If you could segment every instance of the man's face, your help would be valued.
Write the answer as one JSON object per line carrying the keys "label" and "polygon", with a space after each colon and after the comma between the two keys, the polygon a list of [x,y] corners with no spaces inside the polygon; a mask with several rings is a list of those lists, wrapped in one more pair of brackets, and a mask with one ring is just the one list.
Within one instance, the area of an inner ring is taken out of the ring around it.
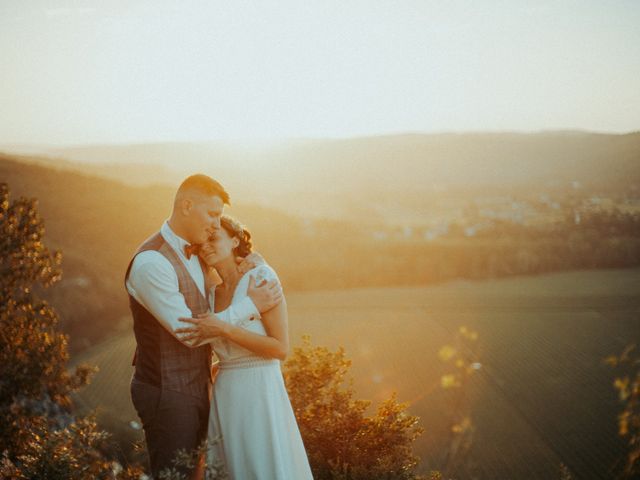
{"label": "man's face", "polygon": [[192,199],[192,204],[189,213],[190,234],[191,238],[187,239],[192,243],[197,244],[202,244],[206,242],[209,236],[220,229],[220,218],[223,212],[224,204],[221,198],[217,196],[195,195]]}

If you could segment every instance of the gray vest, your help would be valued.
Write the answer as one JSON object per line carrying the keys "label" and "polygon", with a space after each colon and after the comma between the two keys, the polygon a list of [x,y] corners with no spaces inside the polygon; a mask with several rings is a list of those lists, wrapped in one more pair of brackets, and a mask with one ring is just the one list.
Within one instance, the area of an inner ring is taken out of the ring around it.
{"label": "gray vest", "polygon": [[[129,294],[129,303],[133,318],[133,325],[137,345],[132,364],[136,367],[133,376],[136,380],[154,385],[166,390],[172,390],[200,398],[209,398],[212,384],[212,350],[210,344],[192,348],[183,344],[165,329],[152,314]],[[178,277],[179,289],[193,315],[207,312],[210,306],[208,300],[202,294],[175,250],[170,246],[159,232],[150,237],[137,249],[128,266],[125,276],[125,288],[134,258],[139,253],[150,250],[157,251],[166,257],[174,268]],[[185,322],[185,327],[190,325]]]}

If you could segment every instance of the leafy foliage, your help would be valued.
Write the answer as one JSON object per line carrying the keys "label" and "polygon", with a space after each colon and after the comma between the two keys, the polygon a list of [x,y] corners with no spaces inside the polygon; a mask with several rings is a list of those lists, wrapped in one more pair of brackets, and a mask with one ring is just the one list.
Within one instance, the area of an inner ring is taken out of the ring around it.
{"label": "leafy foliage", "polygon": [[39,285],[45,288],[61,278],[60,252],[51,253],[44,244],[44,224],[38,213],[36,201],[22,198],[10,202],[8,185],[0,183],[0,468],[0,478],[90,479],[101,478],[138,478],[142,472],[136,467],[123,468],[104,455],[108,433],[98,430],[93,417],[75,418],[72,413],[70,394],[87,383],[93,369],[87,366],[78,367],[72,374],[67,371],[67,337],[57,330],[58,317],[52,308],[33,293],[33,286]]}
{"label": "leafy foliage", "polygon": [[613,384],[618,393],[620,401],[623,405],[623,409],[618,416],[618,431],[619,435],[628,439],[629,449],[622,475],[626,478],[635,478],[635,475],[640,475],[640,355],[636,348],[638,346],[634,343],[627,346],[619,356],[613,355],[603,360],[610,365],[624,372],[621,376],[615,376]]}
{"label": "leafy foliage", "polygon": [[418,417],[406,413],[406,404],[397,402],[395,393],[378,407],[376,414],[369,416],[365,413],[371,401],[354,399],[352,379],[344,386],[350,362],[346,357],[343,347],[334,352],[324,347],[312,346],[310,337],[305,335],[302,346],[297,347],[285,363],[284,377],[315,479],[412,479],[417,477],[414,471],[419,459],[412,453],[412,442],[424,431],[418,424]]}

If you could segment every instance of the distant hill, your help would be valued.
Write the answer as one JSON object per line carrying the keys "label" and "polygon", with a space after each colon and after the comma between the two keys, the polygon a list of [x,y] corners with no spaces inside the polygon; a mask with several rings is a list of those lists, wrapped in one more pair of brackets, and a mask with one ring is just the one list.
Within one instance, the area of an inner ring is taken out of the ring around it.
{"label": "distant hill", "polygon": [[[129,164],[152,163],[175,169],[177,164],[187,170],[203,168],[233,180],[247,179],[247,167],[263,175],[269,173],[268,182],[295,191],[294,181],[315,180],[316,189],[351,190],[355,188],[422,189],[432,184],[455,185],[486,185],[576,180],[589,183],[633,177],[640,179],[640,131],[624,134],[610,134],[581,131],[544,131],[532,133],[498,132],[385,135],[344,139],[311,139],[294,140],[271,146],[257,147],[216,143],[168,143],[125,145],[103,145],[49,149],[50,154],[76,161],[84,161],[96,164],[122,163]],[[255,181],[267,181],[263,176],[257,176]]]}
{"label": "distant hill", "polygon": [[[433,191],[461,188],[516,188],[521,185],[563,186],[575,180],[585,185],[614,185],[620,182],[640,182],[640,132],[610,134],[581,131],[543,131],[534,133],[497,132],[384,135],[343,139],[299,139],[264,146],[215,143],[160,143],[121,145],[97,145],[48,148],[39,146],[39,151],[53,159],[63,158],[74,162],[84,171],[138,185],[164,183],[172,185],[185,174],[200,171],[221,179],[237,197],[282,209],[295,214],[349,218],[356,216],[382,195],[386,202],[410,195],[426,197]],[[293,193],[299,202],[288,201]],[[317,201],[318,193],[324,196],[322,203]]]}
{"label": "distant hill", "polygon": [[[130,320],[122,277],[131,254],[139,243],[156,230],[169,214],[175,188],[187,172],[201,171],[218,177],[231,192],[232,206],[229,211],[250,227],[257,248],[277,270],[289,290],[423,284],[455,277],[492,276],[585,267],[610,267],[636,264],[637,239],[619,239],[609,244],[606,234],[583,232],[569,246],[562,231],[551,242],[532,236],[525,241],[500,234],[500,241],[474,239],[425,241],[419,229],[411,241],[402,240],[404,218],[419,218],[422,229],[429,215],[457,220],[470,192],[475,189],[482,196],[498,195],[504,189],[521,189],[539,182],[557,182],[566,190],[569,181],[638,183],[640,133],[611,135],[576,132],[545,132],[536,134],[476,134],[408,135],[339,140],[302,140],[261,149],[197,144],[172,144],[87,147],[55,150],[50,156],[0,154],[0,182],[8,182],[13,196],[37,197],[47,228],[47,242],[64,253],[64,280],[47,294],[63,317],[64,329],[72,334],[73,346],[86,346],[114,330],[128,327]],[[374,235],[383,222],[394,222],[398,231],[382,242]]]}

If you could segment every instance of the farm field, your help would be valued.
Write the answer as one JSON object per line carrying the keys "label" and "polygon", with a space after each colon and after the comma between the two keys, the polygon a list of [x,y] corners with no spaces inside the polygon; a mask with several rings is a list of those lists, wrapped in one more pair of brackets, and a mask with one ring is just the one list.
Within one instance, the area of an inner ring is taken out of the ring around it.
{"label": "farm field", "polygon": [[[563,461],[575,479],[610,478],[610,470],[624,451],[624,442],[618,437],[616,419],[620,406],[613,384],[614,370],[602,362],[603,357],[618,353],[631,342],[640,343],[640,269],[629,269],[569,272],[481,281],[455,281],[427,287],[392,287],[288,294],[291,342],[295,348],[303,334],[310,334],[314,344],[336,348],[342,344],[352,362],[351,373],[359,397],[373,400],[372,409],[396,390],[399,400],[409,402],[409,412],[420,416],[425,432],[416,442],[415,451],[422,459],[421,472],[442,467],[447,439],[446,396],[439,383],[445,366],[438,357],[440,347],[451,342],[457,329],[463,325],[478,332],[478,354],[481,367],[470,383],[471,414],[475,429],[473,445],[465,461],[458,463],[454,475],[461,479],[559,479],[559,464]],[[130,420],[137,420],[128,392],[134,341],[132,334],[113,337],[72,360],[100,366],[91,384],[80,392],[76,400],[83,409],[97,409],[99,421],[120,439],[123,450],[142,434],[129,426]]]}

